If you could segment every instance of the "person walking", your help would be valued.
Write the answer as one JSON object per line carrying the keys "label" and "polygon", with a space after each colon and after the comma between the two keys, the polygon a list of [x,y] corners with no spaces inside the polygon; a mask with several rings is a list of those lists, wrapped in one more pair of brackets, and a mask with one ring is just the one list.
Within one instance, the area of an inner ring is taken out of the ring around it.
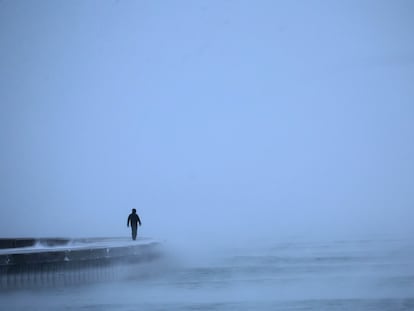
{"label": "person walking", "polygon": [[141,225],[141,221],[137,213],[136,212],[136,208],[132,209],[132,213],[128,216],[127,225],[128,228],[131,224],[132,235],[132,239],[135,240],[136,240],[137,235],[137,231],[138,223],[140,227]]}

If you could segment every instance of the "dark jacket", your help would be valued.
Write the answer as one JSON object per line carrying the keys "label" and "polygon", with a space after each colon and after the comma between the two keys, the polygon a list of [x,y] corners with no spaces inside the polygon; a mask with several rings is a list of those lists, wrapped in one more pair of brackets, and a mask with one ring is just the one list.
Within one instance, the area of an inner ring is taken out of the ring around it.
{"label": "dark jacket", "polygon": [[136,227],[137,227],[137,224],[141,225],[141,222],[139,217],[136,213],[132,213],[128,216],[127,225],[128,227],[131,223],[131,226]]}

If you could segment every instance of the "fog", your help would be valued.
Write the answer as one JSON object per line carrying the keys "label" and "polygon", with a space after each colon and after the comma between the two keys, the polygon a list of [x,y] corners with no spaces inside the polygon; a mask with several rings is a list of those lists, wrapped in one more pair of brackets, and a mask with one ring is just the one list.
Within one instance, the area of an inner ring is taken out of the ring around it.
{"label": "fog", "polygon": [[210,241],[244,241],[259,238],[289,239],[299,237],[367,237],[372,235],[407,237],[413,234],[414,174],[414,1],[150,1],[3,1],[0,7],[0,237],[42,236],[128,236],[127,215],[135,207],[143,223],[139,235],[195,243]]}

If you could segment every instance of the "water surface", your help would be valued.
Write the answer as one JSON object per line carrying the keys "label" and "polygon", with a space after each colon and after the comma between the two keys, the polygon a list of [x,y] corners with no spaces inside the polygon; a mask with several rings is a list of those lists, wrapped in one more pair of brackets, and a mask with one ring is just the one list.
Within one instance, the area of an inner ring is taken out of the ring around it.
{"label": "water surface", "polygon": [[364,240],[359,241],[303,242],[267,243],[267,245],[210,249],[201,254],[196,255],[188,250],[166,255],[163,260],[149,264],[117,268],[115,280],[77,286],[70,286],[51,288],[4,291],[0,294],[0,310],[323,310],[414,310],[414,242],[406,240]]}

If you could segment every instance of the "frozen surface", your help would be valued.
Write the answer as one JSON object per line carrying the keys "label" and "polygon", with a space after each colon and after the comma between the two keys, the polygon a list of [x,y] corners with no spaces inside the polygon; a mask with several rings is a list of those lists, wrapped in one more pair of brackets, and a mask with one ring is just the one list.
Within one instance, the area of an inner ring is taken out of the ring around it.
{"label": "frozen surface", "polygon": [[31,253],[48,252],[70,250],[95,249],[102,248],[107,248],[126,247],[131,246],[144,245],[153,243],[157,243],[157,241],[153,239],[147,238],[138,238],[135,242],[129,238],[87,238],[85,239],[79,239],[69,240],[67,244],[64,245],[50,246],[45,245],[39,242],[34,245],[35,246],[18,248],[0,249],[0,255],[15,254]]}

